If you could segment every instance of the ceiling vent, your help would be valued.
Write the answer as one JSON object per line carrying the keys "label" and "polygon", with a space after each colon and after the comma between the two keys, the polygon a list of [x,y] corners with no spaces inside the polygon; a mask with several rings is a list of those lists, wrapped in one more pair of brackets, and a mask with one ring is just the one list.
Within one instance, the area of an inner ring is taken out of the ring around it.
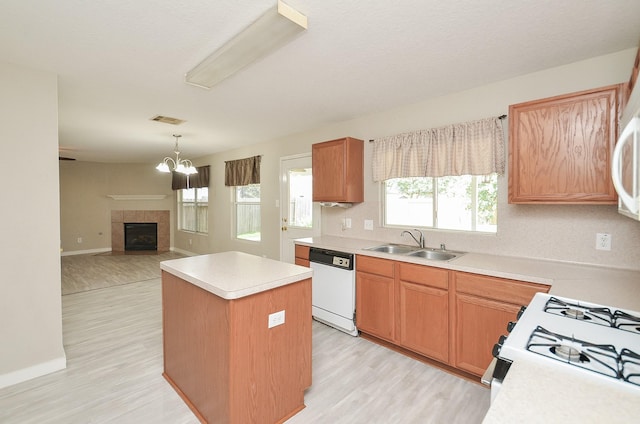
{"label": "ceiling vent", "polygon": [[173,125],[179,125],[187,121],[181,119],[170,117],[159,115],[157,115],[154,117],[150,119],[157,122],[160,122]]}

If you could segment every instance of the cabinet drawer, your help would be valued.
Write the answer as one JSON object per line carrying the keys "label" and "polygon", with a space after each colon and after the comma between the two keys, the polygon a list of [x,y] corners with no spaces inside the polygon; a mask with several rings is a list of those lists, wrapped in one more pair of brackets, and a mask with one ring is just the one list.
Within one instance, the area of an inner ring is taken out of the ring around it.
{"label": "cabinet drawer", "polygon": [[310,263],[309,260],[296,257],[295,260],[295,264],[298,265],[308,267],[310,267]]}
{"label": "cabinet drawer", "polygon": [[404,263],[399,263],[399,276],[400,280],[447,290],[448,288],[448,276],[449,272],[447,270],[438,268]]}
{"label": "cabinet drawer", "polygon": [[307,246],[300,245],[296,244],[295,247],[295,257],[308,260],[309,258],[309,252],[310,248]]}
{"label": "cabinet drawer", "polygon": [[535,293],[540,292],[548,292],[550,287],[546,285],[540,284],[523,282],[462,272],[456,272],[455,275],[456,292],[465,293],[489,299],[492,299],[517,305],[527,305],[531,300]]}
{"label": "cabinet drawer", "polygon": [[361,271],[373,274],[390,277],[394,277],[394,262],[390,260],[375,258],[367,256],[357,255],[356,266],[357,271]]}

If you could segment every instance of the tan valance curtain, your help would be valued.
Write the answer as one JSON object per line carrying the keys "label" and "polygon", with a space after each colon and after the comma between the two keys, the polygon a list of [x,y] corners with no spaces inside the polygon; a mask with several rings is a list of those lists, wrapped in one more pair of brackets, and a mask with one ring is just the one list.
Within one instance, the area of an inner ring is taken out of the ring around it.
{"label": "tan valance curtain", "polygon": [[260,171],[261,155],[248,158],[230,161],[225,161],[225,186],[243,186],[251,184],[260,184]]}
{"label": "tan valance curtain", "polygon": [[184,189],[209,187],[209,183],[210,165],[195,168],[198,171],[197,174],[187,175],[180,173],[176,172],[172,172],[172,190],[177,190]]}
{"label": "tan valance curtain", "polygon": [[373,181],[383,181],[387,179],[405,177],[434,177],[468,175],[487,175],[493,173],[504,174],[505,164],[505,154],[503,130],[500,118],[495,117],[437,128],[417,131],[374,140],[373,159]]}

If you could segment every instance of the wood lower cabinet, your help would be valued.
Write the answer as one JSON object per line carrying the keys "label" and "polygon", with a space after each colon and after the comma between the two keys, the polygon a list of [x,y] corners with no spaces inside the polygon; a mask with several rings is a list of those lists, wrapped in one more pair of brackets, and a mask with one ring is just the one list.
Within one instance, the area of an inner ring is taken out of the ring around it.
{"label": "wood lower cabinet", "polygon": [[610,164],[618,130],[617,126],[625,83],[611,86],[517,104],[509,106],[509,203],[607,204],[615,204],[617,200],[611,177]]}
{"label": "wood lower cabinet", "polygon": [[[283,422],[304,408],[304,392],[312,383],[312,371],[311,278],[236,299],[224,299],[163,270],[162,275],[163,351],[164,376],[202,423],[268,423]],[[280,310],[286,311],[286,323],[269,329],[267,325],[269,315]]]}
{"label": "wood lower cabinet", "polygon": [[393,261],[358,255],[356,261],[356,324],[359,330],[377,337],[390,341],[395,341],[395,266]]}
{"label": "wood lower cabinet", "polygon": [[448,271],[446,270],[417,265],[398,263],[399,273],[399,344],[408,349],[445,363],[449,362],[449,318]]}
{"label": "wood lower cabinet", "polygon": [[507,333],[506,327],[509,321],[514,321],[521,306],[527,305],[536,292],[548,292],[549,286],[455,271],[453,275],[453,284],[456,291],[452,294],[453,306],[452,344],[453,358],[452,365],[457,368],[479,376],[483,374],[492,359],[492,348],[500,336]]}
{"label": "wood lower cabinet", "polygon": [[309,253],[310,247],[296,244],[295,247],[295,264],[303,266],[308,267],[310,266],[309,257]]}
{"label": "wood lower cabinet", "polygon": [[428,266],[358,255],[356,259],[356,304],[357,326],[362,333],[383,340],[382,344],[391,345],[406,354],[420,359],[430,358],[461,371],[464,376],[482,376],[492,359],[492,350],[499,337],[507,332],[506,327],[509,321],[514,321],[520,308],[528,304],[536,292],[548,292],[550,286],[450,270]]}

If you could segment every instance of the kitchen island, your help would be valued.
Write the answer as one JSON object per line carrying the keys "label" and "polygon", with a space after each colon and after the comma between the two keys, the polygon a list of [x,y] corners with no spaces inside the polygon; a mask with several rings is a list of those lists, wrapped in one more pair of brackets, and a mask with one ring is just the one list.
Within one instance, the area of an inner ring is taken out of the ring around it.
{"label": "kitchen island", "polygon": [[201,421],[207,423],[275,423],[283,422],[304,408],[304,392],[311,384],[311,269],[238,252],[224,252],[161,262],[162,278],[164,376]]}

